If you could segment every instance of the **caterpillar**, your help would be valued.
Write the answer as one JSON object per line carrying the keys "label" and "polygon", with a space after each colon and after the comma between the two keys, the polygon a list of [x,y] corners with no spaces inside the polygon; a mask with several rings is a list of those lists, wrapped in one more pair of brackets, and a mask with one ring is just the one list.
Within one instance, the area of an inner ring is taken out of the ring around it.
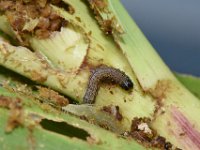
{"label": "caterpillar", "polygon": [[111,82],[117,84],[125,90],[128,90],[133,88],[133,83],[129,77],[123,72],[118,69],[111,67],[105,66],[101,66],[96,68],[91,71],[91,76],[90,74],[88,85],[85,94],[83,98],[83,103],[91,104],[94,103],[96,96],[97,95],[100,83],[104,82],[106,83]]}

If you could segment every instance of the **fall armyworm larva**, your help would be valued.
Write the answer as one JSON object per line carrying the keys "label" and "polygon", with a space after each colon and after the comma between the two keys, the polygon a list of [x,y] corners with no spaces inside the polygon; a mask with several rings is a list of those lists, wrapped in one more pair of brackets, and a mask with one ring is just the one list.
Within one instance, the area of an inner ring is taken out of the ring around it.
{"label": "fall armyworm larva", "polygon": [[111,67],[105,66],[101,66],[97,68],[96,68],[91,71],[91,75],[90,76],[89,81],[85,94],[83,98],[83,103],[91,104],[95,102],[94,101],[96,97],[99,88],[99,84],[103,82],[112,82],[121,86],[123,89],[128,90],[133,88],[133,83],[129,77],[123,72],[118,69]]}

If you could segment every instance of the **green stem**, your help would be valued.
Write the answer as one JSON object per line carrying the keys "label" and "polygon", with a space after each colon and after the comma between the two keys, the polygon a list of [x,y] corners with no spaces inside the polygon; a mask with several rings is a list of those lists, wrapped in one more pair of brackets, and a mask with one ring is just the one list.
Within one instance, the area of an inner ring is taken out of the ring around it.
{"label": "green stem", "polygon": [[150,88],[154,87],[156,83],[158,80],[167,79],[174,79],[173,75],[165,64],[156,52],[155,50],[149,42],[136,24],[124,8],[121,3],[120,0],[108,0],[109,4],[110,7],[125,32],[126,33],[119,36],[122,38],[116,39],[116,41],[120,46],[123,52],[127,58],[137,77],[140,83],[144,90],[148,90]]}

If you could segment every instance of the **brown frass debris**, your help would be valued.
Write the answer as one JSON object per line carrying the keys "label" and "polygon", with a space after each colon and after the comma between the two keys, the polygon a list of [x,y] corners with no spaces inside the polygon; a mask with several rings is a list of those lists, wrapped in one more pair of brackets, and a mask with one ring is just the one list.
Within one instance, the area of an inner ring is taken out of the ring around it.
{"label": "brown frass debris", "polygon": [[179,148],[172,147],[174,146],[163,137],[157,134],[157,132],[153,129],[151,128],[150,124],[151,120],[148,118],[137,118],[137,117],[132,120],[131,130],[129,134],[130,136],[139,142],[143,144],[148,147],[152,148],[158,148],[164,150],[175,150]]}
{"label": "brown frass debris", "polygon": [[12,102],[12,99],[7,97],[1,96],[0,97],[0,107],[8,108],[9,109]]}
{"label": "brown frass debris", "polygon": [[148,92],[155,98],[159,100],[161,100],[166,97],[168,91],[170,90],[171,86],[171,81],[169,80],[158,80],[154,88],[155,89],[150,89]]}
{"label": "brown frass debris", "polygon": [[5,108],[10,109],[10,111],[7,123],[5,130],[7,132],[11,132],[11,131],[19,126],[23,126],[24,120],[24,115],[22,104],[22,100],[19,98],[11,98],[3,96],[0,96],[0,107],[4,107]]}
{"label": "brown frass debris", "polygon": [[0,2],[0,12],[4,14],[7,18],[10,24],[13,29],[18,35],[18,40],[23,43],[24,42],[25,44],[26,40],[25,39],[27,34],[34,35],[35,35],[39,38],[43,39],[44,38],[48,38],[53,31],[60,31],[61,27],[67,25],[67,21],[61,17],[54,11],[50,5],[51,4],[62,7],[71,13],[75,12],[74,11],[72,7],[60,0],[11,0],[3,0],[1,1]]}
{"label": "brown frass debris", "polygon": [[39,93],[39,98],[46,102],[50,104],[52,104],[57,107],[60,107],[65,106],[69,104],[69,100],[63,96],[62,96],[58,93],[50,89],[43,87],[37,86]]}
{"label": "brown frass debris", "polygon": [[95,15],[96,15],[95,17],[100,24],[101,25],[101,29],[103,30],[105,34],[110,35],[108,34],[112,34],[113,30],[113,20],[111,19],[103,20],[101,16],[99,11],[106,13],[108,13],[107,5],[108,5],[106,1],[104,0],[89,0],[90,6],[93,10]]}
{"label": "brown frass debris", "polygon": [[101,10],[105,9],[107,6],[108,5],[106,1],[104,0],[88,0],[91,5],[92,8],[96,7]]}
{"label": "brown frass debris", "polygon": [[[108,3],[107,0],[88,0],[90,4],[90,6],[94,13],[96,19],[100,25],[102,30],[106,35],[110,35],[114,33],[120,34],[124,33],[124,31],[122,27],[119,23],[116,18],[109,9],[108,7]],[[102,13],[103,14],[107,15],[107,17],[102,17]]]}

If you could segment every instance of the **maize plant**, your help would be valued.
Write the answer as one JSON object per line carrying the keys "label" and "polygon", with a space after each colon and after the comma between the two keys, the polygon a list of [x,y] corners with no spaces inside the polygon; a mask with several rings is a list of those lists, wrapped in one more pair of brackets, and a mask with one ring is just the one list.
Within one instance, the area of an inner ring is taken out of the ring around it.
{"label": "maize plant", "polygon": [[118,0],[6,0],[0,0],[0,106],[0,148],[4,150],[17,149],[29,149],[33,150],[48,149],[78,149],[82,150],[89,149],[109,150],[126,149],[141,149],[190,150],[200,150],[200,79],[188,76],[174,75],[162,60]]}

